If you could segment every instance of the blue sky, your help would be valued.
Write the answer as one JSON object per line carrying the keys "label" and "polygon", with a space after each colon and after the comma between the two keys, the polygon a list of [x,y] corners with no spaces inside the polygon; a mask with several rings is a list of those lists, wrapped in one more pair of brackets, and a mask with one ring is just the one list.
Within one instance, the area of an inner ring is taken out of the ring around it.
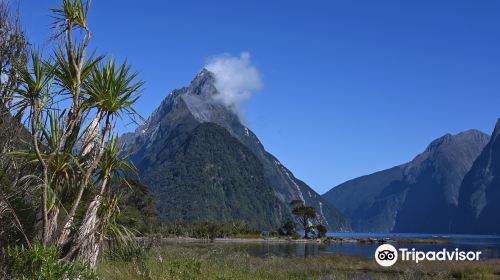
{"label": "blue sky", "polygon": [[[276,156],[299,177],[321,193],[346,180],[406,162],[423,150],[430,141],[445,134],[475,128],[490,134],[500,113],[500,2],[495,0],[475,1],[416,1],[358,0],[346,1],[207,1],[179,0],[175,1],[93,0],[89,21],[94,35],[92,45],[97,51],[127,60],[146,82],[146,89],[138,105],[138,112],[147,117],[171,90],[186,85],[212,56],[226,53],[237,56],[244,51],[249,52],[262,77],[263,87],[245,106],[247,124],[259,137],[267,149]],[[19,5],[24,25],[31,42],[40,47],[47,48],[51,21],[48,8],[57,6],[59,1],[12,0]],[[121,131],[133,130],[133,126],[122,127]]]}

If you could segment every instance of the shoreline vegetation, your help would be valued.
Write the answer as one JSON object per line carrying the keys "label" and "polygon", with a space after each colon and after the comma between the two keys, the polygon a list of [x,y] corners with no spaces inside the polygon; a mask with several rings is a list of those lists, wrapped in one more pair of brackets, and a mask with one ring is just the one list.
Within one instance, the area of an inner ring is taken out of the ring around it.
{"label": "shoreline vegetation", "polygon": [[270,237],[255,235],[238,235],[240,236],[216,238],[211,239],[207,238],[199,238],[183,236],[175,237],[137,237],[137,240],[141,242],[170,243],[250,243],[308,243],[323,244],[346,243],[375,244],[393,243],[398,244],[447,244],[451,241],[444,239],[426,239],[422,238],[414,239],[408,238],[400,239],[378,238],[353,238],[347,237],[343,238],[339,237],[332,237],[309,239],[301,238],[281,237],[283,236]]}
{"label": "shoreline vegetation", "polygon": [[226,246],[218,240],[213,243],[200,244],[185,238],[174,238],[168,240],[181,240],[189,242],[169,243],[153,246],[147,251],[138,256],[128,260],[106,257],[101,257],[97,267],[97,274],[104,279],[229,279],[237,279],[241,280],[252,279],[398,279],[497,279],[500,275],[500,260],[488,260],[476,262],[423,262],[416,264],[412,262],[399,262],[388,268],[381,267],[373,259],[341,255],[322,255],[290,258],[277,256],[255,257],[242,250],[236,250],[231,246]]}

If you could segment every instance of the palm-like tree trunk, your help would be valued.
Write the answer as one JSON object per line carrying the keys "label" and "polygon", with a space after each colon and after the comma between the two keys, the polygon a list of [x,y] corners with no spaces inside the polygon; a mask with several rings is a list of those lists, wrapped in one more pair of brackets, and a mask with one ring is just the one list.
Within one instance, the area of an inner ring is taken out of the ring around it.
{"label": "palm-like tree trunk", "polygon": [[59,213],[59,207],[56,205],[54,209],[49,212],[48,219],[48,226],[47,233],[49,237],[56,231],[57,227],[57,220]]}
{"label": "palm-like tree trunk", "polygon": [[86,212],[85,217],[83,223],[80,228],[79,235],[77,242],[80,245],[77,259],[83,263],[88,265],[92,268],[95,268],[98,254],[99,254],[100,244],[99,240],[100,238],[97,233],[98,217],[98,212],[99,208],[102,203],[102,199],[99,194],[90,204]]}
{"label": "palm-like tree trunk", "polygon": [[[111,128],[109,115],[106,118],[106,123],[101,136],[100,141],[95,145],[95,140],[98,136],[99,124],[103,114],[99,111],[98,113],[87,129],[83,138],[85,146],[91,145],[92,149],[98,151],[90,158],[92,159],[84,163],[87,169],[83,180],[80,184],[77,196],[68,214],[62,222],[63,228],[55,234],[55,238],[57,238],[57,242],[58,248],[60,248],[67,243],[76,210],[80,203],[85,187],[87,186],[93,171],[95,170],[105,150],[105,140]],[[76,249],[69,253],[67,257],[72,257],[70,256],[76,252]],[[90,153],[91,149],[86,152]],[[94,143],[92,144],[86,144],[88,143]]]}
{"label": "palm-like tree trunk", "polygon": [[63,227],[59,236],[56,241],[56,247],[58,248],[62,248],[66,243],[69,237],[71,232],[71,228],[73,223],[73,217],[70,217],[67,223],[63,225],[59,225],[62,226],[64,226]]}
{"label": "palm-like tree trunk", "polygon": [[99,220],[98,213],[99,209],[102,204],[106,190],[108,179],[106,176],[101,185],[101,189],[99,194],[95,196],[87,209],[84,219],[79,231],[77,242],[79,249],[77,259],[83,263],[88,264],[93,269],[95,268],[97,259],[102,241],[102,237],[99,235],[98,230]]}

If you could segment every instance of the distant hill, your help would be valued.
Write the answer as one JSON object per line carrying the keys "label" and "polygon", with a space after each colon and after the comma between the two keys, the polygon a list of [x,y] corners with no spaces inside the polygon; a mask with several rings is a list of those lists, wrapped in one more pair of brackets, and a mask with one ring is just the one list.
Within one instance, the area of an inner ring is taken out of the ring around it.
{"label": "distant hill", "polygon": [[454,230],[458,232],[465,233],[500,234],[500,120],[498,120],[489,142],[474,163],[472,167],[465,177],[460,190],[458,209],[453,224]]}
{"label": "distant hill", "polygon": [[159,218],[164,221],[182,220],[188,222],[203,220],[216,221],[224,221],[234,219],[244,220],[260,227],[273,227],[292,216],[288,203],[292,200],[301,199],[318,210],[317,221],[334,230],[349,230],[349,225],[339,211],[303,182],[299,180],[273,156],[267,152],[255,134],[243,124],[235,113],[214,98],[219,93],[216,87],[214,74],[204,69],[195,78],[189,86],[174,91],[166,97],[144,125],[140,127],[133,133],[125,134],[121,138],[135,165],[139,168],[141,180],[158,198]]}
{"label": "distant hill", "polygon": [[464,177],[489,140],[488,135],[476,130],[470,130],[455,135],[447,134],[433,141],[423,152],[407,163],[369,175],[360,177],[346,182],[325,193],[323,197],[339,208],[350,220],[353,230],[365,232],[391,232],[446,233],[452,231],[451,221],[459,199],[460,186]]}

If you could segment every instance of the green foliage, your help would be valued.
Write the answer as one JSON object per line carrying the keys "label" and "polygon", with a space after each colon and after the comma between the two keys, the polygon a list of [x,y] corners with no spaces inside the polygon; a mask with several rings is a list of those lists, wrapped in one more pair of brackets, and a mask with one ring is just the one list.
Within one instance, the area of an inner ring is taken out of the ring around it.
{"label": "green foliage", "polygon": [[167,264],[168,268],[168,274],[172,277],[177,279],[190,280],[194,280],[203,278],[203,276],[201,268],[202,262],[193,257],[194,258],[189,258],[178,260],[174,259],[169,261]]}
{"label": "green foliage", "polygon": [[137,170],[120,154],[120,147],[117,141],[117,136],[112,136],[108,144],[101,160],[99,163],[99,168],[98,173],[101,179],[108,178],[112,177],[120,179],[124,178],[129,174],[133,173]]}
{"label": "green foliage", "polygon": [[117,218],[118,220],[119,206],[119,197],[113,195],[111,196],[105,197],[101,206],[98,213],[99,221],[97,230],[97,234],[101,235],[104,238],[108,238],[110,242],[109,243],[110,248],[113,249],[131,246],[134,246],[134,232],[125,226],[118,223]]}
{"label": "green foliage", "polygon": [[116,66],[116,62],[112,58],[104,65],[98,64],[92,71],[88,80],[84,82],[84,86],[85,92],[88,96],[88,105],[108,114],[119,118],[123,112],[133,118],[138,115],[134,108],[132,107],[139,97],[140,89],[145,83],[142,81],[136,81],[138,73],[130,73],[130,67],[126,63]]}
{"label": "green foliage", "polygon": [[54,247],[45,247],[39,244],[34,244],[32,249],[28,249],[22,246],[12,247],[8,248],[8,255],[12,258],[13,266],[13,277],[16,279],[36,279],[45,280],[68,279],[79,279],[83,280],[98,279],[95,273],[87,267],[78,263],[70,263],[58,260],[57,249]]}
{"label": "green foliage", "polygon": [[289,220],[287,222],[283,224],[283,226],[278,229],[278,231],[279,235],[290,236],[294,235],[296,233],[296,229],[295,224],[293,221]]}
{"label": "green foliage", "polygon": [[312,218],[316,217],[316,209],[314,209],[314,207],[303,205],[305,206],[300,206],[296,208],[295,207],[292,211],[293,214],[302,218],[312,219]]}
{"label": "green foliage", "polygon": [[315,217],[316,215],[316,211],[314,207],[304,205],[293,209],[292,212],[293,214],[302,218],[310,219]]}
{"label": "green foliage", "polygon": [[112,260],[129,261],[138,262],[147,255],[156,241],[155,239],[148,239],[145,241],[138,241],[128,244],[128,246],[112,247],[108,248],[105,255],[108,259]]}
{"label": "green foliage", "polygon": [[[76,71],[74,67],[70,61],[66,50],[60,47],[55,49],[53,56],[54,56],[54,73],[58,86],[59,86],[69,92],[76,92],[77,85],[75,81],[76,77]],[[81,71],[81,75],[80,80],[86,81],[89,76],[98,63],[99,63],[103,60],[104,56],[98,56],[94,58],[94,54],[84,61]],[[73,56],[79,58],[79,53],[73,50]]]}
{"label": "green foliage", "polygon": [[320,224],[316,226],[315,227],[318,232],[318,237],[321,238],[325,237],[327,232],[327,228],[322,224]]}
{"label": "green foliage", "polygon": [[197,238],[210,239],[212,240],[216,238],[233,237],[240,235],[251,234],[259,234],[259,230],[252,226],[244,222],[238,221],[222,223],[196,222],[189,224],[179,222],[168,224],[162,224],[160,231],[163,235],[170,236],[172,235],[179,236]]}
{"label": "green foliage", "polygon": [[112,191],[120,195],[119,208],[120,206],[120,212],[117,218],[117,222],[144,235],[144,234],[153,233],[158,229],[158,222],[156,206],[156,200],[150,193],[147,187],[136,180],[128,180],[127,183],[123,182],[118,186],[113,187]]}
{"label": "green foliage", "polygon": [[304,201],[298,200],[294,200],[289,204],[293,207],[292,211],[292,215],[293,214],[299,218],[302,224],[304,230],[305,236],[305,238],[308,238],[308,234],[313,228],[309,223],[311,219],[315,218],[316,216],[316,210],[314,207],[306,205]]}
{"label": "green foliage", "polygon": [[[29,201],[25,201],[30,198],[24,199],[17,197],[11,199],[10,204],[16,211],[16,215],[20,222],[23,227],[24,232],[31,241],[35,233],[36,219],[36,213]],[[0,216],[0,248],[5,247],[9,244],[20,244],[25,242],[24,238],[19,230],[20,229],[10,225],[12,218],[10,217],[13,213],[2,213]],[[2,189],[2,191],[12,192],[10,190]]]}
{"label": "green foliage", "polygon": [[53,77],[53,68],[49,62],[45,61],[40,53],[32,51],[31,56],[31,66],[19,69],[19,77],[21,85],[15,92],[13,96],[15,101],[11,106],[10,110],[18,110],[19,112],[23,112],[28,109],[32,110],[33,117],[37,122],[42,110],[46,109],[50,100],[49,96],[51,92]]}
{"label": "green foliage", "polygon": [[63,0],[62,4],[59,8],[51,9],[53,13],[52,18],[55,20],[53,24],[53,29],[60,29],[61,34],[68,30],[68,25],[81,28],[82,29],[87,29],[87,23],[86,19],[88,14],[90,1],[85,2],[81,0]]}

